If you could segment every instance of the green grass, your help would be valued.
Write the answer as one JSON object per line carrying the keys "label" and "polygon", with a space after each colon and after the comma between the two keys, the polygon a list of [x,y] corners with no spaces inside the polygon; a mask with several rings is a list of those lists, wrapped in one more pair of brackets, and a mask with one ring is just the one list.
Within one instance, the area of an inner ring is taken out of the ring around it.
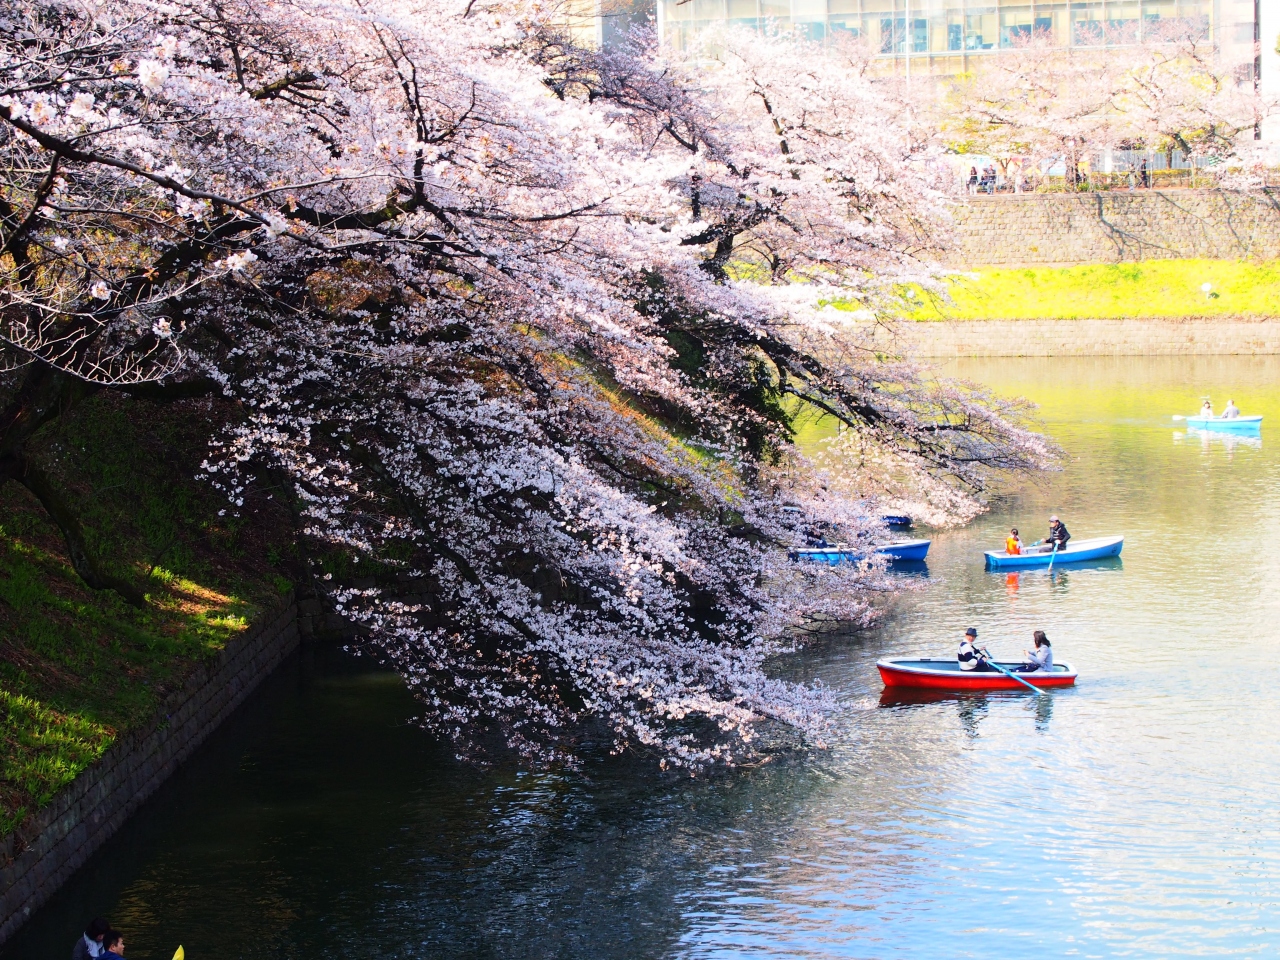
{"label": "green grass", "polygon": [[[1089,265],[1064,268],[980,268],[950,280],[952,303],[928,303],[911,314],[917,320],[959,319],[964,320],[1004,319],[1165,318],[1220,316],[1253,316],[1280,317],[1280,262],[1213,260],[1154,260],[1137,263]],[[1200,288],[1207,282],[1213,286],[1209,296]]]}
{"label": "green grass", "polygon": [[8,833],[101,755],[125,731],[149,722],[167,696],[179,689],[196,664],[216,656],[263,609],[278,603],[291,584],[286,513],[265,488],[247,501],[244,518],[218,516],[226,503],[194,477],[204,450],[204,425],[226,411],[158,407],[104,395],[80,407],[39,437],[37,455],[57,477],[81,517],[87,541],[104,566],[137,584],[148,597],[144,608],[131,607],[112,592],[87,589],[71,567],[61,535],[37,501],[15,482],[0,487],[0,835]]}

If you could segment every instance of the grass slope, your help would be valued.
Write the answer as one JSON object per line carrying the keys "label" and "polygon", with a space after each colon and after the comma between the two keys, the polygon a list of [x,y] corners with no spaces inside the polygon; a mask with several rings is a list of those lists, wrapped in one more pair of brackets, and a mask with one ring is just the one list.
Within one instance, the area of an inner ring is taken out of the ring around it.
{"label": "grass slope", "polygon": [[[950,280],[953,303],[927,303],[911,316],[918,320],[1169,318],[1219,316],[1280,317],[1280,262],[1209,260],[1155,260],[1136,263],[1090,265],[1062,268],[979,268]],[[1213,286],[1209,296],[1201,288],[1206,282]]]}
{"label": "grass slope", "polygon": [[180,686],[196,664],[216,656],[263,608],[277,604],[289,586],[288,513],[264,490],[257,493],[238,520],[218,513],[226,504],[194,477],[204,450],[203,425],[227,413],[205,400],[168,408],[102,395],[74,411],[40,438],[40,459],[54,471],[81,518],[87,542],[106,567],[138,584],[148,596],[145,608],[130,607],[113,592],[88,590],[71,567],[62,537],[37,501],[15,482],[0,488],[0,836],[13,829],[105,751],[123,732],[150,720],[166,696]]}

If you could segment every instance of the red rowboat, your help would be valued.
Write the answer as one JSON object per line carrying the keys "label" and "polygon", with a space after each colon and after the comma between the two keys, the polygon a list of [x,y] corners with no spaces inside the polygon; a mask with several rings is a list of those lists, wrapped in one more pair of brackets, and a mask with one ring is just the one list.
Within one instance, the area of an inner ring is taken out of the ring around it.
{"label": "red rowboat", "polygon": [[[995,671],[961,671],[957,659],[896,659],[878,661],[877,666],[886,687],[904,687],[958,691],[1026,690],[1023,686],[1010,677]],[[1055,664],[1053,672],[1018,673],[1020,678],[1037,687],[1058,687],[1075,685],[1077,675],[1070,663]],[[1012,669],[1020,664],[999,662],[1005,669]]]}

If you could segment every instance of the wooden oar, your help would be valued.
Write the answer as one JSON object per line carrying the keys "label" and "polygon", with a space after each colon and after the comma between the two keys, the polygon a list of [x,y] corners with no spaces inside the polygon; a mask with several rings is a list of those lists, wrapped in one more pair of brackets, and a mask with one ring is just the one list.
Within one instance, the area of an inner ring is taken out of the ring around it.
{"label": "wooden oar", "polygon": [[1051,556],[1050,565],[1049,563],[1047,572],[1051,572],[1054,561],[1056,558],[1056,554],[1058,547],[1059,542],[1055,540]]}
{"label": "wooden oar", "polygon": [[1189,419],[1185,416],[1181,415],[1173,415],[1172,418],[1174,420],[1184,420]]}
{"label": "wooden oar", "polygon": [[993,668],[1030,689],[1038,696],[1043,696],[1044,692],[992,660],[989,651],[983,651],[985,661]]}

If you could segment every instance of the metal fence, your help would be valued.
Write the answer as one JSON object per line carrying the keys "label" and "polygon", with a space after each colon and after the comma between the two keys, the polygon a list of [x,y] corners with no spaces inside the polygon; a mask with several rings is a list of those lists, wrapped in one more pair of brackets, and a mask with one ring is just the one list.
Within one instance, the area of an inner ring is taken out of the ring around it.
{"label": "metal fence", "polygon": [[[1203,189],[1222,186],[1221,175],[1226,172],[1210,168],[1187,168],[1180,169],[1148,169],[1145,174],[1140,169],[1109,173],[1092,171],[1082,172],[1074,185],[1065,175],[1041,175],[1033,171],[1024,174],[1020,185],[1016,183],[1013,175],[997,174],[993,182],[989,179],[980,180],[975,189],[971,188],[969,192],[978,196],[999,194],[1032,193],[1077,193],[1123,191],[1150,189]],[[1280,188],[1280,168],[1270,168],[1261,175],[1262,182],[1256,185],[1268,188]]]}
{"label": "metal fence", "polygon": [[[963,172],[968,163],[979,178],[975,184],[967,175],[962,182],[970,194],[1051,193],[1098,192],[1150,189],[1183,189],[1210,188],[1222,185],[1227,168],[1217,158],[1189,157],[1181,151],[1133,150],[1114,149],[1081,157],[1077,179],[1073,183],[1067,176],[1064,158],[1034,164],[1027,160],[1003,160],[987,156],[955,156],[957,172]],[[1273,147],[1259,185],[1269,188],[1280,187],[1280,151]]]}

